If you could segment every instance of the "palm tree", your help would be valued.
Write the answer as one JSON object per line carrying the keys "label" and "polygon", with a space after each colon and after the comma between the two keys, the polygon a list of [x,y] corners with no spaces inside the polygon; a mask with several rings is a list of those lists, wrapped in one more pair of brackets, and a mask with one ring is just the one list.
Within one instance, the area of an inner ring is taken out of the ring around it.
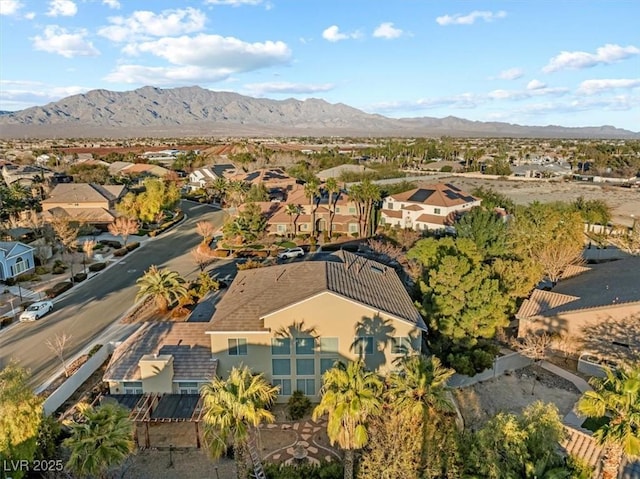
{"label": "palm tree", "polygon": [[166,312],[170,304],[178,300],[182,297],[187,296],[188,292],[185,286],[185,280],[177,272],[166,269],[159,270],[156,265],[152,265],[144,275],[136,281],[140,289],[136,297],[136,301],[150,297],[155,301],[158,308],[161,312]]}
{"label": "palm tree", "polygon": [[63,445],[69,448],[71,453],[66,467],[74,473],[83,476],[90,476],[105,477],[109,468],[121,464],[134,449],[133,430],[134,424],[129,419],[129,411],[116,404],[108,403],[95,408],[85,403],[80,403],[78,407],[80,415],[80,421],[70,420],[65,423],[71,431],[71,436],[64,440]]}
{"label": "palm tree", "polygon": [[453,370],[443,367],[439,359],[434,356],[427,357],[420,355],[406,356],[401,361],[401,372],[393,373],[388,377],[388,402],[398,409],[407,413],[409,417],[421,418],[422,433],[421,461],[424,467],[429,458],[428,450],[429,430],[437,425],[439,413],[453,411],[453,406],[446,393],[447,381],[454,374]]}
{"label": "palm tree", "polygon": [[361,185],[362,200],[364,201],[364,229],[365,227],[364,235],[369,236],[372,234],[374,213],[374,208],[377,202],[379,202],[381,198],[381,191],[379,186],[373,183],[368,179],[365,178]]}
{"label": "palm tree", "polygon": [[309,203],[311,208],[311,214],[312,230],[311,237],[315,237],[315,231],[316,227],[315,223],[316,203],[316,197],[319,191],[319,184],[318,180],[313,176],[310,180],[305,183],[304,187],[305,195],[309,199]]}
{"label": "palm tree", "polygon": [[219,177],[214,179],[206,189],[207,191],[211,190],[214,196],[218,198],[221,204],[228,190],[229,186],[229,182],[223,177]]}
{"label": "palm tree", "polygon": [[244,202],[246,195],[249,190],[249,186],[243,181],[239,180],[232,180],[227,184],[226,192],[230,193],[230,203],[236,207]]}
{"label": "palm tree", "polygon": [[585,392],[577,404],[578,411],[587,417],[608,418],[608,422],[595,431],[594,436],[599,444],[604,447],[603,469],[602,473],[604,479],[614,479],[618,477],[623,454],[630,458],[640,458],[640,364],[636,364],[633,368],[619,368],[615,372],[607,368],[605,378],[591,378],[590,383],[594,390]]}
{"label": "palm tree", "polygon": [[205,411],[203,418],[204,424],[204,434],[208,441],[210,452],[213,458],[218,458],[225,453],[229,444],[233,445],[237,470],[237,477],[243,479],[247,477],[247,442],[250,437],[250,428],[255,428],[264,423],[272,423],[275,419],[274,415],[267,409],[277,397],[278,388],[267,383],[262,374],[254,375],[246,365],[232,368],[226,381],[217,377],[201,388],[201,395],[203,399]]}
{"label": "palm tree", "polygon": [[332,234],[332,230],[333,222],[335,214],[335,206],[337,199],[337,194],[335,200],[333,195],[339,193],[339,187],[336,179],[330,176],[325,183],[325,187],[328,193],[329,199],[330,216],[329,221],[329,237],[331,240]]}
{"label": "palm tree", "polygon": [[313,412],[313,419],[316,420],[324,414],[328,414],[328,420],[327,433],[332,445],[337,442],[344,451],[344,479],[352,479],[354,471],[354,451],[363,447],[367,444],[369,437],[367,427],[369,418],[379,413],[382,407],[381,393],[383,384],[381,380],[375,373],[366,371],[362,360],[355,362],[351,362],[347,365],[338,361],[335,366],[324,373],[321,393],[322,397],[320,402]]}
{"label": "palm tree", "polygon": [[297,230],[297,226],[296,222],[298,217],[302,211],[301,206],[296,204],[287,204],[285,210],[285,214],[289,215],[291,224],[290,223],[291,229],[291,237],[295,237]]}

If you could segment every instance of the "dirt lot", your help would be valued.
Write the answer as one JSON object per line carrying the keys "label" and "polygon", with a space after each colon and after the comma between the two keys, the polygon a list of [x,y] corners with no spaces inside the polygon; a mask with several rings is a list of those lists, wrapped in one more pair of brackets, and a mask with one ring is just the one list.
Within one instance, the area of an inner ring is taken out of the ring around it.
{"label": "dirt lot", "polygon": [[548,181],[494,180],[456,176],[441,179],[438,181],[449,182],[462,189],[469,192],[475,188],[481,186],[493,189],[510,197],[517,204],[527,204],[534,201],[547,202],[559,201],[570,202],[581,196],[587,200],[598,199],[605,200],[612,209],[613,217],[613,223],[631,225],[633,221],[631,215],[634,214],[636,218],[640,218],[640,188],[634,189],[588,183]]}
{"label": "dirt lot", "polygon": [[471,386],[466,388],[455,390],[454,394],[459,406],[465,422],[465,427],[476,428],[498,412],[506,412],[519,413],[528,405],[536,401],[540,400],[546,403],[552,402],[557,406],[562,417],[569,413],[580,396],[579,392],[573,384],[536,366],[529,366],[510,375],[506,375]]}

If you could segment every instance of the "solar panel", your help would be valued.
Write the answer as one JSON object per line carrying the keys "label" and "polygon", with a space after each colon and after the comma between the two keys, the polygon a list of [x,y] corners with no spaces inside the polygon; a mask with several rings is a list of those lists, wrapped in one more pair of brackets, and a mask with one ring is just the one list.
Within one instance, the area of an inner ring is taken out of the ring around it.
{"label": "solar panel", "polygon": [[434,193],[434,190],[424,189],[418,189],[412,196],[408,198],[408,201],[418,202],[422,203]]}

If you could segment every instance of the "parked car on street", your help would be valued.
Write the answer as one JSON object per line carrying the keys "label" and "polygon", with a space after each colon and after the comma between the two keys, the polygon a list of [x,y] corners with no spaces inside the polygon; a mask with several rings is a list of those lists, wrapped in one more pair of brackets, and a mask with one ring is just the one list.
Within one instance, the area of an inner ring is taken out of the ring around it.
{"label": "parked car on street", "polygon": [[43,301],[39,302],[36,302],[27,307],[27,309],[20,314],[19,319],[20,322],[35,321],[41,318],[45,315],[49,313],[53,308],[53,303],[50,301]]}
{"label": "parked car on street", "polygon": [[277,257],[280,259],[287,259],[301,257],[305,255],[305,254],[304,250],[300,247],[293,247],[295,248],[290,248],[285,250],[285,251],[278,253]]}

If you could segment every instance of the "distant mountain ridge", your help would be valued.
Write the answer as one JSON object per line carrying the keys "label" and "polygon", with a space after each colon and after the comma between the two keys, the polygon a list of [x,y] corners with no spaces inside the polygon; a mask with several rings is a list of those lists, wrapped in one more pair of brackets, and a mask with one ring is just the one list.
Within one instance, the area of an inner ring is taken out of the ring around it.
{"label": "distant mountain ridge", "polygon": [[580,138],[640,138],[640,134],[609,126],[581,128],[524,126],[497,122],[479,122],[450,117],[440,119],[431,117],[395,119],[375,114],[369,114],[344,104],[332,104],[320,99],[298,100],[294,99],[278,100],[253,98],[230,92],[217,92],[195,86],[166,89],[147,86],[132,91],[118,92],[101,89],[67,97],[56,102],[19,111],[0,114],[0,137],[49,136],[81,137],[94,136],[128,137],[137,136],[186,136],[207,135],[248,136],[253,135],[320,136],[338,135],[349,136],[476,136]]}

